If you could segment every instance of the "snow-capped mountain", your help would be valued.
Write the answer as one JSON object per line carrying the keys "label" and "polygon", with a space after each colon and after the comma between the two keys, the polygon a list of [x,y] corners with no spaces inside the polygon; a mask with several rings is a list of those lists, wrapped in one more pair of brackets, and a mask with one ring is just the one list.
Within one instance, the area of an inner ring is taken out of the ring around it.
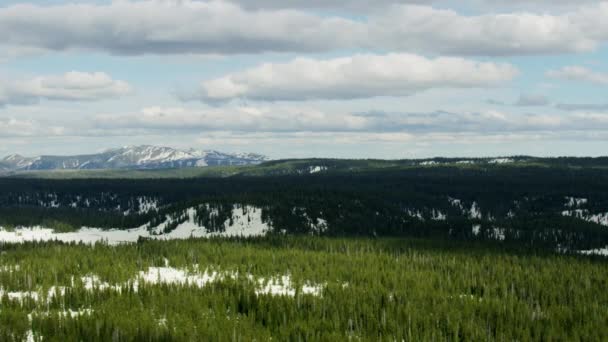
{"label": "snow-capped mountain", "polygon": [[232,154],[209,150],[180,150],[168,147],[144,145],[140,146],[130,146],[107,150],[97,154],[70,156],[50,156],[26,157],[16,154],[10,155],[0,160],[0,170],[9,171],[42,170],[99,169],[147,169],[193,167],[239,165],[255,165],[267,160],[266,156],[250,153],[244,153]]}

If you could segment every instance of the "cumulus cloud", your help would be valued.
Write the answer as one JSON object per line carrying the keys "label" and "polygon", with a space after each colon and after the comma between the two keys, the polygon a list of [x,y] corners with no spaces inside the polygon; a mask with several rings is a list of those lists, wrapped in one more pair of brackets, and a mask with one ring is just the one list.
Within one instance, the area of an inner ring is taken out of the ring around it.
{"label": "cumulus cloud", "polygon": [[106,5],[84,4],[71,4],[51,6],[40,6],[29,4],[0,8],[0,45],[34,47],[55,51],[62,51],[74,49],[102,51],[120,55],[202,53],[232,54],[237,53],[255,53],[271,51],[320,51],[356,45],[357,32],[365,27],[353,21],[336,17],[324,18],[303,12],[286,10],[268,11],[246,11],[235,5],[227,2],[171,1],[116,1]]}
{"label": "cumulus cloud", "polygon": [[[390,46],[396,49],[414,49],[427,52],[473,55],[513,55],[544,54],[588,51],[597,47],[599,37],[591,37],[583,29],[581,20],[582,14],[578,12],[559,15],[526,13],[487,14],[474,16],[464,16],[453,10],[432,8],[427,6],[412,6],[402,5],[393,7],[370,16],[368,27],[375,46]],[[608,14],[608,8],[601,10]]]}
{"label": "cumulus cloud", "polygon": [[551,78],[556,79],[571,81],[577,81],[586,82],[604,85],[608,85],[608,73],[603,73],[594,71],[582,66],[567,66],[557,70],[552,70],[548,71],[546,75]]}
{"label": "cumulus cloud", "polygon": [[472,61],[460,58],[438,58],[432,59],[410,54],[367,55],[367,53],[350,57],[322,60],[306,58],[299,58],[284,64],[265,64],[251,69],[203,82],[199,94],[194,97],[206,102],[219,102],[239,98],[268,101],[290,101],[320,99],[352,99],[385,96],[406,96],[432,88],[468,88],[496,86],[513,79],[518,73],[517,69],[511,65]]}
{"label": "cumulus cloud", "polygon": [[[394,5],[364,12],[362,18],[354,19],[348,16],[326,15],[299,9],[305,1],[293,1],[291,6],[268,0],[264,9],[249,9],[224,1],[160,0],[131,1],[123,0],[104,4],[70,4],[47,6],[24,4],[0,8],[0,47],[5,51],[32,50],[62,51],[78,49],[122,55],[160,54],[223,54],[277,52],[320,52],[344,49],[375,49],[470,55],[504,55],[545,54],[590,51],[608,39],[608,26],[604,19],[608,14],[608,4],[596,4],[561,14],[539,14],[525,11],[501,14],[464,15],[452,10],[439,9],[428,6],[405,4],[401,1]],[[321,6],[324,1],[313,1],[311,7]],[[356,0],[360,4],[374,2]],[[383,0],[386,5],[394,1]]]}
{"label": "cumulus cloud", "polygon": [[101,72],[89,73],[72,71],[59,76],[42,76],[27,80],[17,81],[10,81],[0,84],[0,105],[15,104],[27,104],[39,102],[42,99],[60,101],[94,101],[118,97],[130,94],[132,90],[131,86],[126,82],[112,79],[109,75]]}

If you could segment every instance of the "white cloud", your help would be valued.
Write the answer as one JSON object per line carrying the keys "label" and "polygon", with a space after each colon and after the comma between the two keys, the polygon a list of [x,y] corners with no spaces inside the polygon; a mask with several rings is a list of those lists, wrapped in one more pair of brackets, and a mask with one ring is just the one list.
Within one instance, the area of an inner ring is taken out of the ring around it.
{"label": "white cloud", "polygon": [[0,138],[11,137],[45,136],[59,136],[65,134],[65,128],[60,126],[46,125],[34,120],[26,119],[24,120],[12,118],[0,118]]}
{"label": "white cloud", "polygon": [[608,112],[608,103],[573,103],[575,104],[569,103],[561,103],[556,105],[557,109],[568,111],[576,111],[597,112]]}
{"label": "white cloud", "polygon": [[286,101],[318,99],[352,99],[382,96],[406,96],[432,88],[467,88],[496,86],[513,79],[518,73],[516,68],[507,64],[485,63],[458,58],[445,58],[428,59],[420,56],[408,54],[367,55],[362,54],[350,57],[322,60],[299,58],[284,64],[266,64],[202,83],[200,93],[197,98],[209,102],[225,101],[237,98],[244,98],[254,100]]}
{"label": "white cloud", "polygon": [[[293,1],[294,5],[274,6],[279,1],[266,1],[271,9],[257,10],[244,9],[237,5],[222,1],[160,0],[136,1],[121,0],[106,4],[70,4],[50,6],[39,6],[28,4],[0,8],[0,47],[6,51],[36,51],[40,49],[51,51],[86,50],[122,55],[161,54],[226,54],[276,52],[319,52],[349,49],[368,49],[468,55],[508,55],[545,54],[590,51],[608,39],[608,26],[604,19],[608,14],[608,3],[593,5],[561,14],[539,14],[532,12],[517,12],[500,14],[464,15],[452,10],[399,3],[392,6],[374,6],[355,21],[352,17],[324,15],[299,9],[281,9],[285,7],[299,8],[303,1]],[[320,6],[322,1],[314,1],[312,7]],[[356,1],[362,4],[375,2]]]}
{"label": "white cloud", "polygon": [[576,113],[565,115],[531,114],[519,114],[501,111],[459,112],[436,111],[432,112],[395,112],[373,111],[354,113],[335,111],[322,111],[303,107],[281,105],[262,107],[228,107],[197,109],[180,107],[174,108],[150,107],[134,113],[110,114],[96,116],[94,125],[99,135],[104,131],[119,135],[121,131],[142,134],[153,132],[182,132],[186,133],[227,131],[248,133],[257,132],[286,133],[307,132],[328,133],[332,132],[355,133],[381,133],[408,134],[455,133],[464,132],[480,134],[498,133],[503,134],[526,132],[557,132],[595,130],[608,131],[608,123],[606,113]]}
{"label": "white cloud", "polygon": [[[246,8],[257,9],[323,9],[344,10],[367,11],[390,5],[399,4],[450,4],[456,2],[448,0],[377,0],[373,1],[367,0],[351,0],[347,1],[333,0],[258,0],[254,1],[248,0],[227,0],[240,5]],[[570,0],[458,0],[457,2],[460,6],[479,8],[479,7],[488,8],[536,8],[541,5],[543,8],[564,7],[572,7],[574,3]],[[576,5],[602,2],[602,0],[578,0]]]}
{"label": "white cloud", "polygon": [[464,16],[453,10],[443,10],[425,6],[409,6],[395,6],[372,15],[369,24],[370,36],[373,40],[368,44],[375,46],[389,47],[395,49],[414,49],[419,51],[471,55],[514,55],[545,54],[590,51],[599,43],[582,30],[578,12],[561,15],[536,14],[527,12],[498,14],[488,14],[472,16]]}
{"label": "white cloud", "polygon": [[546,75],[551,78],[556,79],[571,81],[575,81],[588,82],[597,84],[608,85],[608,73],[604,73],[596,72],[585,67],[579,66],[566,66],[561,69],[548,71]]}
{"label": "white cloud", "polygon": [[35,103],[43,99],[49,100],[72,101],[94,101],[118,97],[130,94],[132,90],[131,86],[126,82],[118,80],[113,80],[109,75],[99,72],[91,73],[77,72],[73,71],[57,76],[42,76],[27,80],[15,81],[7,81],[0,85],[0,105],[15,104],[24,104]]}
{"label": "white cloud", "polygon": [[270,11],[246,11],[235,5],[226,2],[172,1],[116,1],[105,5],[83,4],[71,4],[51,6],[38,6],[29,4],[0,8],[0,45],[34,47],[55,51],[63,51],[76,49],[107,52],[120,55],[212,53],[224,54],[243,53],[255,53],[271,51],[322,51],[355,45],[357,31],[364,27],[353,21],[335,17],[325,18],[303,12],[286,10]]}
{"label": "white cloud", "polygon": [[139,113],[123,115],[109,114],[97,116],[95,120],[96,127],[104,129],[121,128],[159,130],[186,130],[203,131],[224,130],[247,131],[326,131],[359,130],[364,129],[365,119],[354,115],[334,115],[313,109],[289,107],[238,107],[207,108],[203,110],[198,109],[151,107],[142,109]]}

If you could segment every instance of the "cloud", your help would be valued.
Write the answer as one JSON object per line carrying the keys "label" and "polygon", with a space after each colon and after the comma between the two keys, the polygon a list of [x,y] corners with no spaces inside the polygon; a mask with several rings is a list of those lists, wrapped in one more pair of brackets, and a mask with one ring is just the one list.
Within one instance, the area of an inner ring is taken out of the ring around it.
{"label": "cloud", "polygon": [[350,57],[322,60],[299,58],[284,64],[265,64],[251,69],[203,82],[199,94],[194,97],[206,102],[221,102],[239,98],[266,101],[294,101],[318,99],[354,99],[384,96],[406,96],[432,88],[468,88],[497,86],[514,78],[518,73],[516,68],[508,64],[484,63],[458,58],[438,58],[432,59],[410,54],[366,55],[362,54]]}
{"label": "cloud", "polygon": [[389,112],[376,110],[354,113],[335,111],[323,111],[296,106],[281,106],[260,107],[214,107],[203,109],[150,107],[138,112],[130,113],[97,115],[93,128],[100,131],[106,130],[114,133],[122,131],[144,134],[148,132],[180,132],[187,133],[229,131],[247,133],[260,132],[283,133],[308,132],[383,133],[410,134],[451,133],[466,132],[480,134],[498,133],[505,134],[528,132],[544,132],[551,133],[573,131],[608,131],[608,114],[601,113],[574,113],[566,115],[526,114],[517,114],[500,111],[465,112],[449,111],[421,112]]}
{"label": "cloud", "polygon": [[237,107],[208,108],[202,111],[197,109],[152,107],[144,108],[138,113],[124,115],[108,114],[96,116],[95,127],[103,129],[124,128],[133,129],[211,131],[217,130],[291,132],[296,131],[354,131],[364,129],[365,119],[352,115],[334,115],[313,109],[292,107],[252,107],[241,106]]}
{"label": "cloud", "polygon": [[[377,0],[373,1],[365,0],[351,0],[347,1],[331,0],[258,0],[254,1],[248,0],[230,0],[248,9],[328,9],[337,10],[368,11],[391,5],[400,4],[441,4],[450,3],[446,0]],[[467,0],[461,0],[457,2],[464,6],[487,7],[493,8],[497,7],[502,8],[508,7],[523,8],[534,8],[539,6],[543,6],[543,8],[554,7],[572,6],[572,0]],[[576,4],[588,3],[597,3],[603,0],[579,0]]]}
{"label": "cloud", "polygon": [[56,101],[95,101],[123,96],[132,93],[132,88],[128,83],[118,80],[114,80],[107,74],[100,72],[91,73],[77,72],[73,71],[57,76],[42,76],[27,80],[17,81],[9,81],[0,85],[0,105],[13,104],[11,105],[38,103],[42,99]]}
{"label": "cloud", "polygon": [[[373,46],[390,47],[394,49],[411,49],[427,52],[466,55],[487,55],[491,56],[549,54],[590,51],[597,47],[599,37],[591,37],[582,28],[581,13],[575,12],[559,15],[537,14],[525,12],[468,16],[462,15],[453,10],[439,9],[426,6],[414,6],[402,5],[393,7],[371,15],[368,26]],[[608,13],[608,8],[603,8],[602,13]]]}
{"label": "cloud", "polygon": [[81,50],[106,52],[118,55],[167,54],[218,54],[257,53],[273,51],[307,52],[328,50],[354,46],[357,34],[364,26],[353,21],[336,17],[323,18],[306,12],[285,10],[269,11],[246,11],[231,3],[216,1],[207,2],[191,1],[115,1],[107,5],[84,4],[70,4],[51,6],[40,6],[29,4],[0,8],[0,45],[42,48],[51,51]]}
{"label": "cloud", "polygon": [[585,104],[581,103],[577,104],[569,104],[561,103],[556,105],[557,108],[562,110],[569,111],[584,111],[597,112],[608,111],[608,103],[600,104]]}
{"label": "cloud", "polygon": [[523,106],[521,107],[530,106],[546,106],[550,104],[549,100],[546,96],[537,94],[521,94],[520,97],[514,105],[517,106]]}
{"label": "cloud", "polygon": [[[325,52],[349,49],[366,49],[466,55],[515,55],[548,54],[592,51],[608,38],[608,26],[604,19],[608,14],[608,4],[589,5],[581,9],[554,15],[521,11],[501,14],[463,15],[455,11],[424,6],[399,3],[391,6],[373,6],[356,19],[351,16],[322,15],[315,11],[302,10],[303,1],[293,1],[281,6],[278,1],[266,1],[265,9],[249,9],[224,1],[161,0],[134,1],[122,0],[104,4],[68,4],[49,6],[23,4],[0,8],[0,49],[6,51],[62,51],[77,50],[96,51],[119,55],[168,54],[251,54],[269,52],[293,52],[300,53]],[[323,2],[319,0],[311,3],[313,7],[322,6]],[[374,2],[356,0],[361,4]]]}
{"label": "cloud", "polygon": [[24,120],[12,118],[0,118],[0,138],[13,137],[49,136],[59,136],[65,134],[65,127],[50,125],[43,124],[37,121],[28,119]]}
{"label": "cloud", "polygon": [[546,73],[547,76],[551,78],[556,79],[571,81],[576,81],[593,83],[595,84],[608,85],[608,73],[604,73],[596,72],[585,67],[579,66],[566,66],[561,69],[557,70],[551,70]]}

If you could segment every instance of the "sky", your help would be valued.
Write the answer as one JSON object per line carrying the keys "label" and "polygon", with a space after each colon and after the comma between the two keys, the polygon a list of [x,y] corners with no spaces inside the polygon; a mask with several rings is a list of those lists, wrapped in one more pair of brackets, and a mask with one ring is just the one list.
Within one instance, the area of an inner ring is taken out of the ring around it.
{"label": "sky", "polygon": [[145,144],[236,152],[256,152],[275,158],[337,157],[342,158],[382,158],[473,157],[519,155],[554,156],[601,156],[608,148],[608,2],[592,0],[431,0],[258,0],[134,0],[94,1],[36,0],[23,1],[3,0],[0,4],[0,156],[16,153],[25,155],[90,153],[120,146]]}

